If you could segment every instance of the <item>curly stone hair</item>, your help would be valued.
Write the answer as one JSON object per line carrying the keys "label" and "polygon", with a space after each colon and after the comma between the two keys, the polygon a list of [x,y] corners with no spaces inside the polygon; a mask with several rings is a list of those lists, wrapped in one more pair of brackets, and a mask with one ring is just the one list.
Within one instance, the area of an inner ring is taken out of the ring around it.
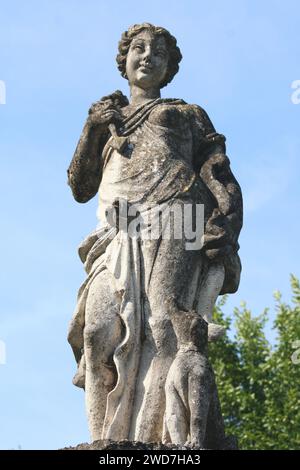
{"label": "curly stone hair", "polygon": [[126,31],[123,33],[118,45],[118,50],[119,52],[116,58],[119,70],[124,78],[127,78],[126,71],[126,64],[127,54],[129,50],[132,39],[142,31],[147,30],[156,36],[162,36],[165,38],[169,54],[169,61],[167,71],[165,78],[161,84],[161,88],[165,86],[172,81],[173,78],[179,69],[179,62],[181,61],[182,57],[181,51],[177,45],[177,41],[175,37],[171,35],[169,31],[164,28],[153,25],[149,23],[145,23],[141,24],[136,24],[132,26]]}

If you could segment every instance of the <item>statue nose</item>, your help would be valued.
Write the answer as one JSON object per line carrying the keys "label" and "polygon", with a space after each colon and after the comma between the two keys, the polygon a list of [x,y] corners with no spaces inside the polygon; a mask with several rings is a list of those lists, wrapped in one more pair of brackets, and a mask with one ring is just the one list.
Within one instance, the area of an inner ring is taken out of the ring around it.
{"label": "statue nose", "polygon": [[151,48],[146,48],[144,54],[144,60],[146,63],[150,63],[152,59],[152,52]]}

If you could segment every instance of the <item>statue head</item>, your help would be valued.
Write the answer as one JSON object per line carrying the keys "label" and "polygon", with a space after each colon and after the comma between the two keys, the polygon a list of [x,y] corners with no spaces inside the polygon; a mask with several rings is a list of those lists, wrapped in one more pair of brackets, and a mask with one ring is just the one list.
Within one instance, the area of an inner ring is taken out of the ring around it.
{"label": "statue head", "polygon": [[186,345],[190,343],[194,344],[199,350],[199,351],[204,352],[206,349],[208,338],[208,325],[206,321],[201,317],[201,315],[194,311],[182,311],[178,310],[171,313],[171,319],[172,323],[178,342],[178,347]]}
{"label": "statue head", "polygon": [[128,54],[131,48],[132,42],[133,40],[137,40],[138,36],[142,37],[144,35],[150,35],[155,39],[157,39],[160,50],[161,58],[162,70],[161,69],[162,74],[159,86],[162,88],[172,81],[173,78],[179,69],[179,62],[183,59],[175,37],[173,36],[164,28],[155,26],[149,23],[144,23],[142,24],[137,24],[132,26],[126,31],[122,35],[118,48],[119,52],[116,59],[121,74],[124,78],[129,79],[126,68]]}

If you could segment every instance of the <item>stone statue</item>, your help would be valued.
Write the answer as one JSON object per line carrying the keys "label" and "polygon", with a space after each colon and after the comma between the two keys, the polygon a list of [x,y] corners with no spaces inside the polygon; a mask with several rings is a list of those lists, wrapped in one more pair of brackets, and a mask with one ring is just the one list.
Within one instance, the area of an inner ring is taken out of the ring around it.
{"label": "stone statue", "polygon": [[[98,217],[101,225],[81,243],[79,254],[88,276],[79,291],[77,305],[70,325],[69,338],[78,367],[73,383],[85,389],[87,415],[92,440],[105,439],[150,442],[166,442],[168,433],[164,431],[164,415],[167,420],[165,385],[173,380],[169,373],[179,348],[180,314],[184,331],[189,323],[192,312],[200,317],[195,331],[201,335],[203,368],[203,379],[195,369],[195,379],[183,393],[193,394],[198,380],[205,382],[205,404],[200,412],[201,418],[193,428],[193,435],[198,436],[195,442],[214,448],[223,447],[213,436],[216,423],[223,426],[220,412],[212,373],[204,353],[203,338],[208,324],[208,340],[217,340],[223,332],[221,327],[212,323],[212,309],[219,294],[234,293],[238,289],[241,267],[238,252],[238,238],[242,223],[242,200],[240,188],[230,169],[230,163],[226,153],[224,136],[216,132],[206,112],[199,105],[189,104],[180,99],[162,99],[160,89],[169,83],[177,72],[182,57],[175,38],[166,29],[146,23],[132,26],[122,35],[117,58],[118,68],[130,86],[130,102],[119,90],[104,97],[91,107],[68,172],[68,180],[76,202],[87,202],[98,193],[99,199]],[[198,207],[202,207],[203,230],[196,224],[195,237],[201,233],[201,244],[192,245],[189,229],[198,221]],[[182,427],[191,430],[187,415]],[[209,413],[207,403],[215,402]],[[204,428],[194,432],[198,425]]]}

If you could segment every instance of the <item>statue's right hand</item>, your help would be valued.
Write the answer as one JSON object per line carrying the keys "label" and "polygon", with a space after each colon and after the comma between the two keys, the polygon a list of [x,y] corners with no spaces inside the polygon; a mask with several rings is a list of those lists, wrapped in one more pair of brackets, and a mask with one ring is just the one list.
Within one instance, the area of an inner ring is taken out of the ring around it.
{"label": "statue's right hand", "polygon": [[118,124],[122,120],[122,116],[119,108],[112,103],[114,102],[110,99],[103,101],[98,101],[92,105],[89,111],[88,122],[91,127],[98,127],[107,128],[110,123]]}

